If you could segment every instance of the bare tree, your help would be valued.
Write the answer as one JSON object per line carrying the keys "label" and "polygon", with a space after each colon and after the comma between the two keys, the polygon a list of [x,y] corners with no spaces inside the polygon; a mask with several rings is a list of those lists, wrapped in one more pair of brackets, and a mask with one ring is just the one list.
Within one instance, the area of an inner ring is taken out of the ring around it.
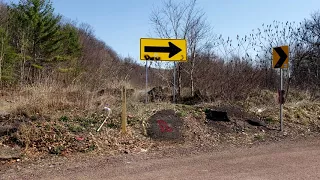
{"label": "bare tree", "polygon": [[[205,13],[200,9],[196,7],[197,0],[191,0],[188,2],[180,2],[169,0],[165,0],[167,1],[163,1],[163,7],[159,9],[157,8],[153,10],[149,20],[153,23],[154,31],[160,38],[174,38],[187,39],[189,63],[189,67],[183,70],[189,73],[190,81],[191,95],[194,95],[194,72],[196,52],[199,49],[206,43],[205,39],[209,36],[210,30],[209,26],[205,18]],[[179,98],[181,94],[182,84],[182,80],[181,76],[183,67],[181,63],[177,63],[178,85],[178,90],[177,97]]]}
{"label": "bare tree", "polygon": [[285,76],[285,81],[287,85],[287,90],[288,90],[291,79],[292,70],[294,69],[294,65],[297,60],[295,56],[295,53],[297,49],[297,44],[298,42],[295,33],[297,29],[297,25],[293,22],[285,22],[273,21],[273,24],[262,24],[262,27],[255,29],[249,36],[253,41],[252,45],[253,49],[256,54],[257,65],[260,67],[261,71],[264,71],[265,74],[263,80],[264,81],[263,85],[265,88],[272,89],[277,87],[278,81],[278,75],[276,70],[272,68],[272,48],[279,46],[288,45],[290,49],[289,52],[290,52],[289,57],[290,61],[289,68],[283,71]]}
{"label": "bare tree", "polygon": [[250,35],[254,40],[253,47],[256,49],[259,56],[260,65],[264,67],[268,75],[266,79],[266,85],[270,87],[270,82],[274,82],[274,71],[271,66],[272,58],[270,51],[274,47],[284,45],[289,45],[290,50],[289,57],[290,61],[289,68],[285,73],[287,77],[287,91],[292,80],[296,88],[309,88],[317,89],[320,83],[319,79],[320,65],[319,55],[320,49],[319,47],[320,43],[320,13],[317,12],[312,14],[310,19],[306,19],[298,24],[294,22],[282,22],[274,21],[273,24],[267,25],[262,24],[262,29],[258,28],[258,32]]}
{"label": "bare tree", "polygon": [[299,84],[317,91],[320,85],[320,58],[319,60],[320,52],[320,11],[312,13],[310,19],[306,19],[300,23],[300,26],[295,34],[297,38],[299,43],[297,45],[299,51],[297,51],[296,56],[299,57],[299,61],[296,62],[295,67],[295,81]]}

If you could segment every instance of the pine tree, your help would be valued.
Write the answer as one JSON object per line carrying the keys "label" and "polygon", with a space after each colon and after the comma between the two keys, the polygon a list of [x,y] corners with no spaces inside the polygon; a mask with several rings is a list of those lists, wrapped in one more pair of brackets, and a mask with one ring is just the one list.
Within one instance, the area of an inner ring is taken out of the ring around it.
{"label": "pine tree", "polygon": [[67,24],[62,25],[61,32],[60,32],[63,37],[63,39],[61,43],[64,48],[58,53],[61,55],[55,57],[54,59],[60,63],[56,64],[59,66],[58,71],[63,73],[67,73],[69,75],[77,75],[79,72],[79,61],[78,61],[81,55],[81,51],[80,38],[76,27],[69,23],[65,23]]}
{"label": "pine tree", "polygon": [[52,4],[50,0],[20,0],[19,5],[12,5],[14,12],[15,16],[18,18],[19,24],[23,29],[27,30],[27,37],[30,41],[28,49],[30,55],[35,63],[47,60],[56,54],[55,53],[61,48],[60,44],[62,37],[58,30],[60,29],[59,22],[62,17],[58,15],[54,15],[54,10]]}
{"label": "pine tree", "polygon": [[61,26],[60,34],[62,35],[63,39],[61,42],[62,47],[64,47],[59,52],[60,55],[58,59],[61,60],[70,60],[76,58],[78,58],[81,54],[81,48],[79,36],[78,32],[76,28],[76,27],[71,24],[67,23],[67,24]]}
{"label": "pine tree", "polygon": [[[62,47],[61,45],[63,37],[60,31],[60,25],[61,15],[55,15],[51,0],[20,0],[19,4],[12,4],[10,7],[10,15],[12,38],[12,42],[20,53],[20,57],[22,58],[20,69],[21,82],[27,77],[33,83],[38,74],[42,72],[46,63],[54,58],[59,52]],[[25,74],[26,70],[32,73],[30,74]]]}

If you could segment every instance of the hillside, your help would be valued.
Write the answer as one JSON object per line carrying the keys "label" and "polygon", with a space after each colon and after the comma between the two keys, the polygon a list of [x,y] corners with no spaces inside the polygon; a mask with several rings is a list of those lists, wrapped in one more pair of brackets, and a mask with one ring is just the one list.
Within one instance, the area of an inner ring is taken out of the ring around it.
{"label": "hillside", "polygon": [[[45,0],[22,0],[15,4],[0,3],[0,147],[6,150],[12,148],[18,150],[18,155],[11,156],[5,153],[0,159],[22,159],[26,161],[53,155],[65,156],[81,153],[103,153],[111,155],[122,153],[133,153],[179,147],[195,147],[218,146],[226,144],[238,146],[285,139],[293,139],[303,136],[318,136],[320,131],[320,61],[319,50],[320,15],[316,13],[298,25],[290,22],[277,22],[257,28],[259,32],[232,40],[228,37],[212,35],[211,26],[205,19],[205,13],[196,8],[193,0],[188,4],[177,4],[170,0],[156,13],[151,13],[150,18],[157,38],[186,38],[188,49],[187,62],[177,62],[175,67],[169,68],[165,62],[153,62],[148,67],[148,100],[145,104],[145,66],[141,65],[140,60],[129,57],[121,57],[109,46],[93,33],[93,29],[88,24],[71,22],[59,14],[55,13],[53,2]],[[272,48],[284,45],[290,46],[289,68],[283,68],[285,97],[284,110],[284,131],[279,131],[279,105],[277,93],[279,89],[280,77],[279,69],[272,67]],[[224,113],[229,117],[228,121],[217,121],[210,119],[208,114],[211,110]],[[127,92],[126,113],[123,109],[121,91],[124,86]],[[96,131],[107,116],[105,106],[113,111],[100,132]],[[172,102],[174,82],[176,86],[176,103]],[[122,132],[123,124],[127,129],[126,133]],[[170,122],[170,127],[161,123]],[[170,132],[165,136],[161,131]],[[127,124],[123,123],[122,118],[127,120]]]}

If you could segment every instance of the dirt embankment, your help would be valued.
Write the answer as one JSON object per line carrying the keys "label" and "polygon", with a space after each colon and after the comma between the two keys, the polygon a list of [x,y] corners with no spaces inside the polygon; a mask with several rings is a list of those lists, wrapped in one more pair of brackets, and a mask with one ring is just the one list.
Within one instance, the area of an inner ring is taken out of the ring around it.
{"label": "dirt embankment", "polygon": [[[128,106],[128,133],[123,135],[120,131],[121,123],[120,119],[121,111],[120,106],[111,106],[113,111],[110,118],[100,132],[95,131],[107,116],[101,111],[82,111],[75,108],[68,110],[59,110],[52,116],[41,113],[31,113],[30,108],[27,112],[27,106],[9,111],[12,103],[6,99],[6,113],[2,113],[0,121],[3,133],[0,138],[0,144],[7,147],[21,149],[22,161],[37,158],[46,157],[50,154],[62,156],[68,156],[79,153],[100,153],[114,155],[121,153],[129,154],[157,150],[161,150],[172,147],[193,147],[220,146],[224,144],[230,144],[234,146],[241,146],[270,141],[276,141],[287,138],[292,139],[303,136],[317,136],[320,131],[320,103],[300,100],[287,102],[284,107],[284,132],[279,131],[278,105],[258,102],[268,98],[268,102],[272,101],[272,95],[266,93],[265,96],[247,102],[237,103],[227,103],[219,102],[207,104],[189,105],[162,103],[151,103],[147,105],[129,99]],[[218,121],[210,120],[205,116],[208,109],[219,111],[227,113],[228,121]],[[159,139],[152,135],[152,131],[164,136],[170,128],[180,130],[172,137],[177,137],[180,141],[173,141],[168,139]],[[158,120],[163,120],[170,127],[162,129]]]}

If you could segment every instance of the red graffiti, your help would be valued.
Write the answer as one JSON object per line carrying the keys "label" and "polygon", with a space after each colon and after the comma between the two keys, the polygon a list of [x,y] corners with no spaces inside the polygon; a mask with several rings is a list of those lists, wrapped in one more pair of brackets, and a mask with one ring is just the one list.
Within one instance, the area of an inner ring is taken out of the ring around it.
{"label": "red graffiti", "polygon": [[173,131],[171,127],[169,127],[167,123],[163,120],[157,120],[157,122],[161,132],[172,132]]}

